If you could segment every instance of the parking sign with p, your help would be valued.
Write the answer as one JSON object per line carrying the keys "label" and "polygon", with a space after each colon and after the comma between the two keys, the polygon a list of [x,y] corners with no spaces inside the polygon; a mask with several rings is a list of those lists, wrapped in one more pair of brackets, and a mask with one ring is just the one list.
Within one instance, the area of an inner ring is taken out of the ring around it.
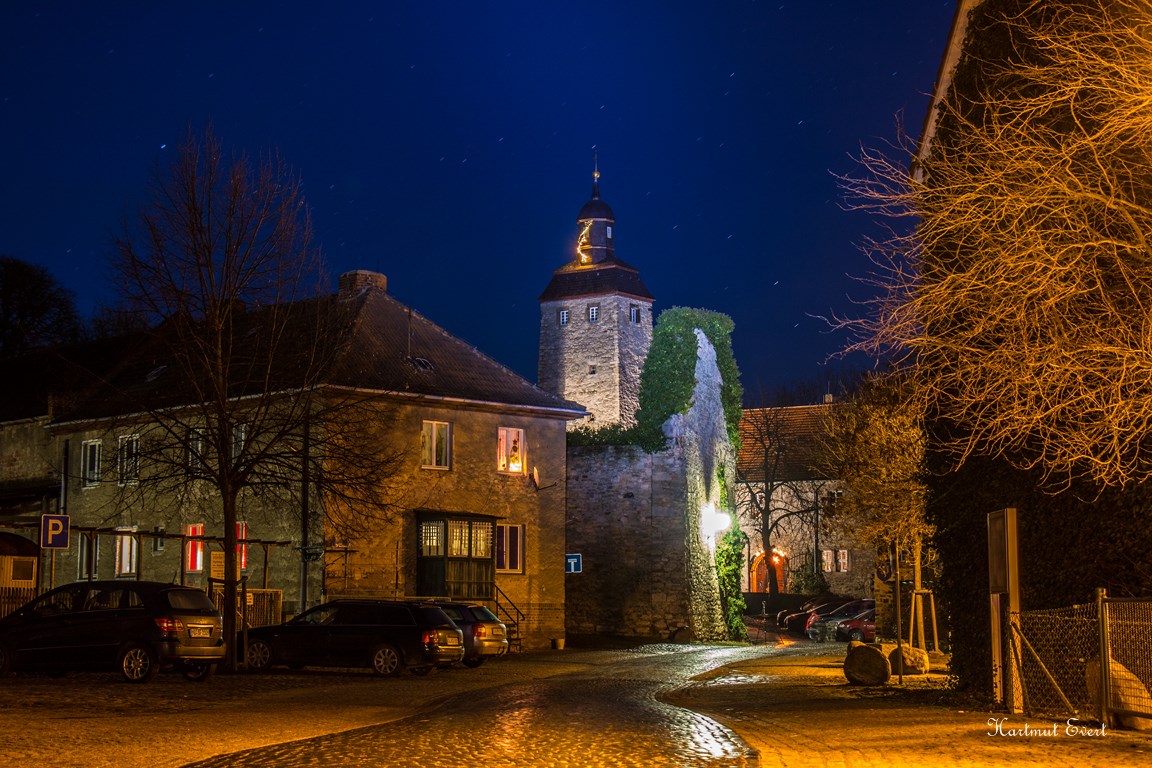
{"label": "parking sign with p", "polygon": [[70,543],[69,538],[69,515],[43,514],[41,520],[40,543],[41,549],[67,549]]}

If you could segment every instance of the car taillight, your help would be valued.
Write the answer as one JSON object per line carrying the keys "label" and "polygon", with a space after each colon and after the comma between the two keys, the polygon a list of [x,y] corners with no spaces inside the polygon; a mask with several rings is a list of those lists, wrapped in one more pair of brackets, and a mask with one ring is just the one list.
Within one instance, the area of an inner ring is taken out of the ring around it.
{"label": "car taillight", "polygon": [[167,618],[155,618],[154,621],[161,631],[167,634],[174,634],[183,633],[184,627],[181,621],[177,619]]}
{"label": "car taillight", "polygon": [[812,624],[820,617],[817,614],[813,613],[808,618],[805,625],[805,629],[811,628]]}
{"label": "car taillight", "polygon": [[474,638],[483,638],[487,636],[487,628],[482,625],[476,625],[474,628]]}

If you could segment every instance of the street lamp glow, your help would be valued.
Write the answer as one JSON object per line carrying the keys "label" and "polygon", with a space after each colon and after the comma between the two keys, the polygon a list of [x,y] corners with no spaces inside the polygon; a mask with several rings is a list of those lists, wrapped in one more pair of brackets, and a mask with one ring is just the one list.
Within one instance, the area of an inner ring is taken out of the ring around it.
{"label": "street lamp glow", "polygon": [[710,502],[704,505],[701,510],[701,531],[710,551],[715,551],[716,535],[728,529],[731,524],[731,518],[729,514],[716,509],[715,505]]}

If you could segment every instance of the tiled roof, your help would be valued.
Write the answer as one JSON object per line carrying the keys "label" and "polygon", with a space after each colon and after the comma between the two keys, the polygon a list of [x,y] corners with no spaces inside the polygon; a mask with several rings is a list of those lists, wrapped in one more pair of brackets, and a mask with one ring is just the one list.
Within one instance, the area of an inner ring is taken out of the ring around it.
{"label": "tiled roof", "polygon": [[543,301],[551,301],[577,297],[616,294],[620,294],[650,301],[654,299],[644,284],[637,269],[614,257],[609,258],[590,267],[580,265],[574,262],[556,270],[549,284],[538,300]]}
{"label": "tiled roof", "polygon": [[408,394],[584,413],[583,407],[541,389],[382,291],[368,288],[351,300],[357,302],[356,327],[347,348],[326,383]]}
{"label": "tiled roof", "polygon": [[765,482],[766,475],[778,482],[828,479],[827,474],[819,469],[820,436],[824,419],[832,405],[811,405],[770,408],[745,409],[739,426],[741,443],[737,459],[738,476],[742,482]]}
{"label": "tiled roof", "polygon": [[[346,297],[330,296],[282,305],[275,309],[288,321],[275,320],[272,309],[242,310],[235,315],[230,364],[236,372],[255,360],[251,376],[235,375],[230,395],[234,397],[313,386],[329,385],[406,396],[418,396],[499,407],[532,409],[552,413],[561,418],[575,418],[585,414],[582,406],[542,390],[387,294],[382,288],[368,287]],[[80,421],[207,401],[207,376],[184,368],[188,361],[178,359],[169,351],[181,337],[178,319],[142,334],[29,356],[5,381],[6,398],[0,398],[0,421],[47,415],[49,398],[55,403],[52,414],[54,422]],[[280,339],[272,368],[261,365],[273,336]],[[307,371],[314,371],[312,381],[304,382]],[[318,346],[311,341],[318,336],[323,340]],[[317,349],[324,360],[316,362]]]}

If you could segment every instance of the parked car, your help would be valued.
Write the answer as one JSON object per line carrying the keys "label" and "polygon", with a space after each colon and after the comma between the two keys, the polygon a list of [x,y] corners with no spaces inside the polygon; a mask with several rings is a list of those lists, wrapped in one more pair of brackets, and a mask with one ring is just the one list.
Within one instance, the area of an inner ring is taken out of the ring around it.
{"label": "parked car", "polygon": [[852,598],[826,597],[810,602],[807,607],[802,606],[801,610],[785,617],[781,628],[790,633],[804,635],[808,620],[813,613],[819,610],[832,611],[848,602]]}
{"label": "parked car", "polygon": [[863,611],[873,608],[876,602],[872,599],[858,599],[845,604],[829,612],[818,610],[810,615],[806,629],[808,638],[818,642],[835,639],[835,629],[839,622],[856,617]]}
{"label": "parked car", "polygon": [[280,625],[261,627],[249,630],[245,657],[249,671],[264,671],[274,665],[303,666],[367,667],[381,675],[399,675],[405,668],[416,674],[426,674],[437,666],[449,665],[461,661],[464,656],[463,633],[440,607],[431,603],[364,599],[340,599],[317,606]]}
{"label": "parked car", "polygon": [[94,581],[74,583],[53,589],[0,620],[0,676],[16,671],[118,670],[127,681],[138,683],[151,680],[161,668],[177,668],[191,680],[204,680],[211,676],[226,653],[220,613],[203,590],[168,583],[137,581]]}
{"label": "parked car", "polygon": [[465,602],[441,602],[436,602],[463,633],[465,651],[463,661],[464,666],[478,667],[488,658],[498,657],[507,653],[509,649],[509,645],[507,628],[492,611],[482,605]]}
{"label": "parked car", "polygon": [[875,642],[875,609],[872,608],[853,618],[840,621],[836,626],[836,638],[842,640],[850,640],[866,642]]}

